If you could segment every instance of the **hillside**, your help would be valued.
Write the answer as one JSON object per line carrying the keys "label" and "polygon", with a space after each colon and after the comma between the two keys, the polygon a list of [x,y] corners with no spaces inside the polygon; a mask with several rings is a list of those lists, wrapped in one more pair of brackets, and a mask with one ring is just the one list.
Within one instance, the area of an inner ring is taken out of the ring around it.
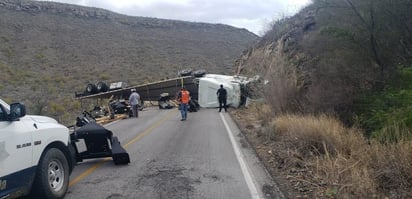
{"label": "hillside", "polygon": [[246,75],[258,73],[269,82],[267,87],[259,89],[266,97],[275,112],[314,113],[338,113],[345,122],[349,123],[353,117],[352,110],[355,101],[362,95],[369,92],[381,90],[387,83],[397,79],[397,72],[399,67],[408,66],[412,63],[412,40],[411,33],[412,15],[408,12],[411,7],[410,1],[401,1],[394,3],[390,1],[352,0],[332,0],[330,1],[317,1],[294,16],[273,22],[272,29],[265,34],[257,45],[244,52],[241,58],[236,61],[236,70],[238,74]]}
{"label": "hillside", "polygon": [[249,107],[232,111],[233,115],[244,134],[278,184],[286,198],[412,198],[412,105],[412,33],[411,0],[392,1],[388,0],[314,0],[313,3],[294,16],[273,22],[271,30],[266,33],[256,45],[245,51],[236,62],[236,73],[242,75],[260,75],[263,81],[250,86],[252,97],[257,98]]}
{"label": "hillside", "polygon": [[25,99],[36,97],[36,93],[40,92],[42,96],[54,99],[72,98],[75,91],[83,91],[88,83],[124,81],[131,85],[158,80],[170,77],[176,77],[178,71],[186,68],[197,69],[204,69],[210,73],[233,74],[232,66],[235,60],[243,50],[249,47],[259,38],[245,29],[240,29],[221,24],[194,23],[181,21],[150,18],[125,16],[101,9],[49,2],[0,0],[0,69],[2,76],[0,89],[2,96],[10,101],[24,101],[30,106],[29,110],[37,109],[33,102]]}

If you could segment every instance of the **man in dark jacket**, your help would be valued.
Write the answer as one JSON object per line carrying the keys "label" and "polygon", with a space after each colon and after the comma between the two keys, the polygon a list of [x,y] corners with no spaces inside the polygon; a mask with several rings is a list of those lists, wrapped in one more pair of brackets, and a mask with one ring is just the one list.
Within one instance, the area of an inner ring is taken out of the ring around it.
{"label": "man in dark jacket", "polygon": [[226,113],[227,111],[227,105],[226,107],[227,99],[227,93],[226,89],[223,88],[223,85],[220,85],[220,87],[217,92],[217,94],[219,102],[219,112],[221,112],[223,106],[225,110]]}

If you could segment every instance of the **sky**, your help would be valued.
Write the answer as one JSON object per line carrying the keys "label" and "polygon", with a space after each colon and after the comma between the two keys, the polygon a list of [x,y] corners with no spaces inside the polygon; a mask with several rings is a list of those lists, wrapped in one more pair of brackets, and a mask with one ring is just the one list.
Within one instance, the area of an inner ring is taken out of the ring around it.
{"label": "sky", "polygon": [[118,13],[133,16],[150,17],[164,19],[173,19],[194,22],[215,23],[225,24],[240,28],[245,28],[258,35],[262,35],[269,29],[270,23],[283,17],[292,15],[311,2],[311,0],[41,0],[44,1],[50,1],[73,4],[84,6],[102,8]]}

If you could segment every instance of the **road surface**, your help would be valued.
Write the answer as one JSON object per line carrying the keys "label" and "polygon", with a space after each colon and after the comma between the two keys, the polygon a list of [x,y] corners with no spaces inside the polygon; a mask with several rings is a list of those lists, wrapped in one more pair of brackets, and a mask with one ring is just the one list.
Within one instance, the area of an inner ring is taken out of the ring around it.
{"label": "road surface", "polygon": [[202,109],[194,113],[188,113],[187,121],[180,121],[180,114],[177,109],[161,110],[151,107],[139,112],[139,118],[131,118],[118,121],[104,126],[113,132],[114,136],[118,136],[121,143],[130,154],[131,164],[121,166],[115,165],[110,158],[88,160],[78,164],[71,175],[70,187],[65,198],[70,199],[97,199],[131,198],[154,199],[190,198],[197,199],[221,199],[230,198],[239,199],[262,198],[283,198],[281,193],[268,195],[261,190],[274,185],[271,179],[267,174],[251,149],[243,139],[238,129],[228,113],[220,113],[215,109]]}

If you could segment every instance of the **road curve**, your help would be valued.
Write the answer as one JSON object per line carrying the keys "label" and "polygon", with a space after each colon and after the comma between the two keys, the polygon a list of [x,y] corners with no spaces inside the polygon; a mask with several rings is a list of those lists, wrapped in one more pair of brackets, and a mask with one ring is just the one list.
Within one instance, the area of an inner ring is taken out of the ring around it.
{"label": "road curve", "polygon": [[78,164],[72,174],[68,193],[65,198],[71,199],[86,198],[92,199],[97,198],[140,198],[144,199],[181,198],[207,199],[228,198],[242,199],[257,198],[284,198],[280,191],[270,195],[263,193],[264,187],[278,190],[267,174],[251,149],[244,140],[228,113],[218,113],[216,109],[203,109],[194,113],[189,113],[187,121],[180,121],[180,114],[177,109],[159,110],[155,108],[149,108],[139,113],[139,118],[121,120],[105,126],[117,136],[130,155],[131,161],[129,165],[122,166],[114,165],[110,158],[89,160]]}

